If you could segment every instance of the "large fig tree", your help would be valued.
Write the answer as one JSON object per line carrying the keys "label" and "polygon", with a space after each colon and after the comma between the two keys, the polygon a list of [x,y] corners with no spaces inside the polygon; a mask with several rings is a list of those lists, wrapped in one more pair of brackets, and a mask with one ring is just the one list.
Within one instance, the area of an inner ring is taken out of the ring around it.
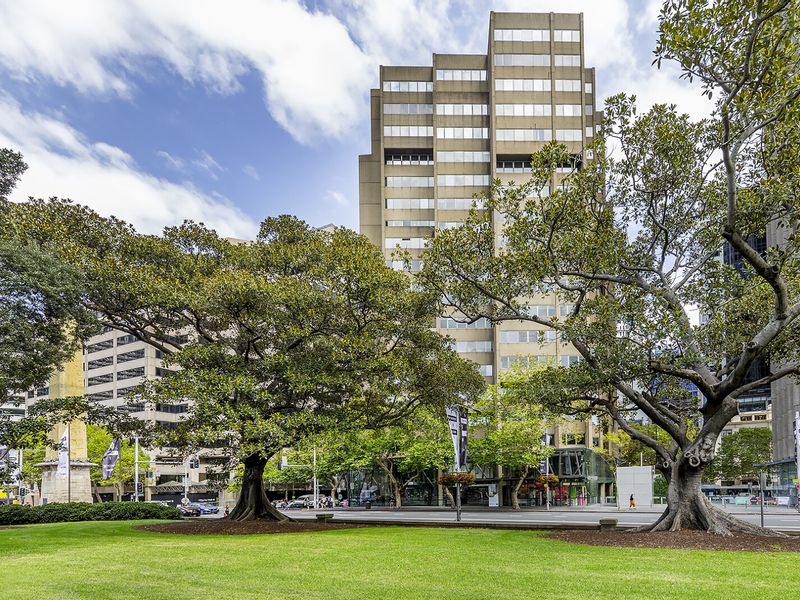
{"label": "large fig tree", "polygon": [[[797,230],[800,202],[800,38],[800,4],[789,0],[668,1],[662,10],[656,59],[676,61],[716,104],[712,117],[698,122],[676,112],[675,106],[657,105],[645,114],[637,115],[634,98],[619,96],[607,101],[604,131],[583,156],[582,168],[562,176],[560,167],[575,161],[563,146],[552,145],[533,156],[531,180],[521,185],[495,186],[482,211],[474,211],[465,226],[439,233],[426,257],[421,280],[471,319],[486,317],[494,321],[523,321],[560,331],[560,340],[583,360],[569,368],[551,366],[515,380],[516,391],[537,402],[545,400],[562,412],[601,411],[611,416],[626,433],[655,451],[657,468],[668,481],[668,506],[652,530],[698,529],[725,535],[740,531],[763,531],[711,506],[699,489],[721,431],[738,411],[738,398],[754,389],[797,374],[800,345],[800,241]],[[543,317],[526,307],[543,294],[554,294],[571,309],[558,317]],[[633,415],[644,417],[665,432],[668,442],[628,423]],[[755,243],[770,229],[785,241],[765,251]],[[753,378],[753,364],[768,360],[772,370]]]}

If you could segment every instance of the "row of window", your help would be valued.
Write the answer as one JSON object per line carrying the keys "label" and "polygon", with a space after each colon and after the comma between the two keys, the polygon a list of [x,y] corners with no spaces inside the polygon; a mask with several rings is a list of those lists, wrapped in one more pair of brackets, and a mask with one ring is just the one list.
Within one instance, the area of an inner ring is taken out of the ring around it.
{"label": "row of window", "polygon": [[552,133],[550,129],[496,129],[496,141],[522,142],[539,141],[551,141],[552,137]]}
{"label": "row of window", "polygon": [[432,104],[404,104],[388,103],[384,105],[384,114],[402,114],[415,115],[417,114],[428,115],[432,114]]}
{"label": "row of window", "polygon": [[439,186],[488,186],[491,182],[491,176],[489,175],[470,174],[462,175],[450,175],[438,175],[437,182]]}
{"label": "row of window", "polygon": [[439,319],[439,328],[444,329],[490,329],[492,326],[490,320],[482,317],[473,322],[467,322],[447,317]]}
{"label": "row of window", "polygon": [[[145,351],[144,348],[123,353],[117,355],[116,360],[117,364],[144,358],[145,356]],[[107,366],[114,364],[114,356],[108,356],[97,359],[88,362],[87,366],[89,371],[91,370]]]}
{"label": "row of window", "polygon": [[[117,381],[125,380],[136,377],[142,377],[145,375],[145,371],[144,367],[138,367],[136,368],[123,370],[117,372],[116,377]],[[104,383],[108,383],[114,380],[114,373],[108,373],[88,378],[87,382],[89,386],[98,385]]]}
{"label": "row of window", "polygon": [[386,187],[433,187],[434,183],[434,178],[431,176],[389,176],[385,178],[385,183]]}
{"label": "row of window", "polygon": [[449,69],[436,69],[436,79],[446,81],[485,81],[487,77],[487,73],[486,70],[473,70],[457,69],[453,70]]}
{"label": "row of window", "polygon": [[533,42],[550,41],[550,33],[549,29],[494,29],[494,41],[512,41]]}
{"label": "row of window", "polygon": [[397,238],[387,237],[385,240],[385,248],[389,248],[392,249],[397,247],[409,249],[421,249],[427,247],[427,246],[431,238]]}
{"label": "row of window", "polygon": [[488,115],[488,104],[436,104],[436,114],[440,115],[475,116]]}
{"label": "row of window", "polygon": [[435,222],[432,220],[388,220],[385,222],[387,227],[431,227],[435,225]]}
{"label": "row of window", "polygon": [[500,341],[504,343],[544,343],[555,342],[557,338],[557,332],[552,330],[543,331],[529,330],[510,330],[510,331],[500,331]]}
{"label": "row of window", "polygon": [[[385,198],[385,204],[387,209],[431,209],[435,208],[435,201],[431,198]],[[472,208],[482,208],[484,204],[483,200],[479,198],[439,198],[438,203],[439,209],[448,210],[468,210]]]}
{"label": "row of window", "polygon": [[[556,364],[556,357],[551,355],[528,355],[524,356],[514,355],[500,357],[500,368],[507,369],[516,366],[528,367],[548,364],[552,365]],[[563,367],[569,367],[575,364],[581,360],[580,355],[563,355],[558,358],[558,364]]]}
{"label": "row of window", "polygon": [[437,161],[451,163],[486,162],[490,162],[490,152],[486,151],[438,151],[436,155]]}
{"label": "row of window", "polygon": [[488,128],[474,127],[437,127],[437,139],[488,139]]}
{"label": "row of window", "polygon": [[390,92],[433,92],[433,82],[429,81],[384,81],[383,86],[383,91]]}
{"label": "row of window", "polygon": [[495,82],[495,91],[545,91],[549,92],[551,89],[551,79],[497,79]]}
{"label": "row of window", "polygon": [[550,66],[550,54],[495,54],[495,66],[502,66],[545,67]]}
{"label": "row of window", "polygon": [[[551,116],[552,109],[550,104],[498,104],[495,111],[497,116]],[[575,104],[559,104],[555,105],[555,116],[572,117],[577,117],[581,116],[581,105]],[[587,116],[593,113],[591,105],[586,105],[585,109]]]}
{"label": "row of window", "polygon": [[433,126],[418,126],[414,125],[408,126],[403,126],[384,126],[384,136],[391,137],[432,137],[433,133]]}
{"label": "row of window", "polygon": [[385,164],[392,166],[403,166],[426,165],[433,165],[433,158],[431,154],[394,154],[385,156]]}
{"label": "row of window", "polygon": [[396,271],[402,271],[409,270],[412,272],[417,272],[421,271],[423,265],[423,261],[416,259],[412,260],[408,262],[401,260],[391,260],[387,260],[387,265],[391,268]]}
{"label": "row of window", "polygon": [[451,346],[454,350],[460,353],[469,353],[492,352],[493,344],[491,341],[477,340],[471,340],[467,341],[452,341]]}

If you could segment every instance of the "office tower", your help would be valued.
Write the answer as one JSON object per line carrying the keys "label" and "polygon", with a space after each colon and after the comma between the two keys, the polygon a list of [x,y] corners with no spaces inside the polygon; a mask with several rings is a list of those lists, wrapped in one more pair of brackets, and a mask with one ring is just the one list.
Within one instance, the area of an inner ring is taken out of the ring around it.
{"label": "office tower", "polygon": [[[379,88],[371,91],[371,154],[360,156],[360,231],[382,249],[390,266],[402,270],[405,264],[392,255],[400,248],[411,253],[411,272],[421,269],[420,255],[435,232],[464,222],[478,194],[488,190],[494,177],[505,183],[527,181],[531,155],[553,139],[566,145],[573,159],[560,167],[544,194],[560,184],[566,173],[591,157],[588,147],[602,118],[595,108],[595,70],[585,65],[583,14],[490,13],[488,53],[476,55],[433,54],[431,66],[381,66]],[[558,341],[555,331],[531,323],[507,323],[495,326],[483,319],[467,325],[444,315],[437,323],[439,331],[453,337],[455,349],[476,363],[488,381],[496,381],[499,371],[518,361],[553,361],[568,366],[580,358],[571,346]],[[603,443],[601,434],[590,421],[567,423],[556,428],[555,445],[561,449],[588,449]],[[544,318],[568,314],[572,306],[560,304],[553,294],[531,299],[530,309]],[[589,453],[580,453],[578,459],[565,458],[564,473],[588,475]],[[606,493],[595,484],[587,493],[595,498]],[[494,223],[499,237],[502,224]],[[611,481],[601,476],[600,484]]]}

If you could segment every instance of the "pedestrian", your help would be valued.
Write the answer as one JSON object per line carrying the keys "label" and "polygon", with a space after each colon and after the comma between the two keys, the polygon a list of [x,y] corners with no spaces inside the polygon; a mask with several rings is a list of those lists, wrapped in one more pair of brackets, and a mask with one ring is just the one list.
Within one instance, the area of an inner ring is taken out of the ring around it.
{"label": "pedestrian", "polygon": [[635,509],[635,501],[634,496],[632,493],[630,496],[629,507],[631,510]]}
{"label": "pedestrian", "polygon": [[224,513],[224,517],[227,518],[229,514],[229,510],[228,506],[225,506]]}

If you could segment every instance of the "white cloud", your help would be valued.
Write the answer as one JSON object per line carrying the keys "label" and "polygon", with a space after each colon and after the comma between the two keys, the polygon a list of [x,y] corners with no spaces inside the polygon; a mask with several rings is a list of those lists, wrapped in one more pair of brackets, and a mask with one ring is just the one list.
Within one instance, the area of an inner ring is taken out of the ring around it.
{"label": "white cloud", "polygon": [[160,157],[166,165],[169,168],[178,172],[182,172],[186,169],[185,161],[179,157],[173,156],[169,152],[162,150],[156,151],[156,155]]}
{"label": "white cloud", "polygon": [[239,76],[251,70],[259,74],[264,84],[265,103],[275,120],[299,141],[307,141],[321,133],[338,138],[356,124],[366,103],[366,91],[377,75],[373,62],[350,37],[346,28],[336,17],[307,9],[296,0],[242,0],[236,3],[224,3],[213,0],[193,0],[190,5],[178,0],[138,0],[126,3],[95,0],[65,3],[46,0],[30,0],[26,2],[0,2],[0,65],[15,77],[31,81],[43,77],[64,85],[72,85],[82,93],[130,96],[135,93],[130,74],[145,69],[143,59],[152,57],[163,61],[186,80],[203,85],[219,93],[231,93],[240,89]]}
{"label": "white cloud", "polygon": [[216,181],[218,178],[218,173],[224,171],[224,168],[205,150],[198,151],[198,158],[192,160],[192,165]]}
{"label": "white cloud", "polygon": [[258,171],[253,165],[249,164],[245,164],[241,169],[244,174],[256,181],[260,181],[260,176]]}
{"label": "white cloud", "polygon": [[188,184],[179,184],[141,172],[128,155],[118,148],[101,142],[93,143],[67,124],[55,118],[39,113],[26,112],[12,99],[0,95],[0,147],[8,147],[22,152],[29,167],[12,196],[16,201],[30,197],[65,196],[79,203],[87,205],[105,215],[114,215],[131,223],[143,232],[158,233],[164,226],[178,224],[187,219],[203,222],[225,236],[252,237],[257,230],[257,225],[228,201],[212,198]]}
{"label": "white cloud", "polygon": [[334,190],[328,190],[325,195],[326,200],[333,201],[337,206],[342,207],[346,207],[350,206],[350,202],[344,193]]}

